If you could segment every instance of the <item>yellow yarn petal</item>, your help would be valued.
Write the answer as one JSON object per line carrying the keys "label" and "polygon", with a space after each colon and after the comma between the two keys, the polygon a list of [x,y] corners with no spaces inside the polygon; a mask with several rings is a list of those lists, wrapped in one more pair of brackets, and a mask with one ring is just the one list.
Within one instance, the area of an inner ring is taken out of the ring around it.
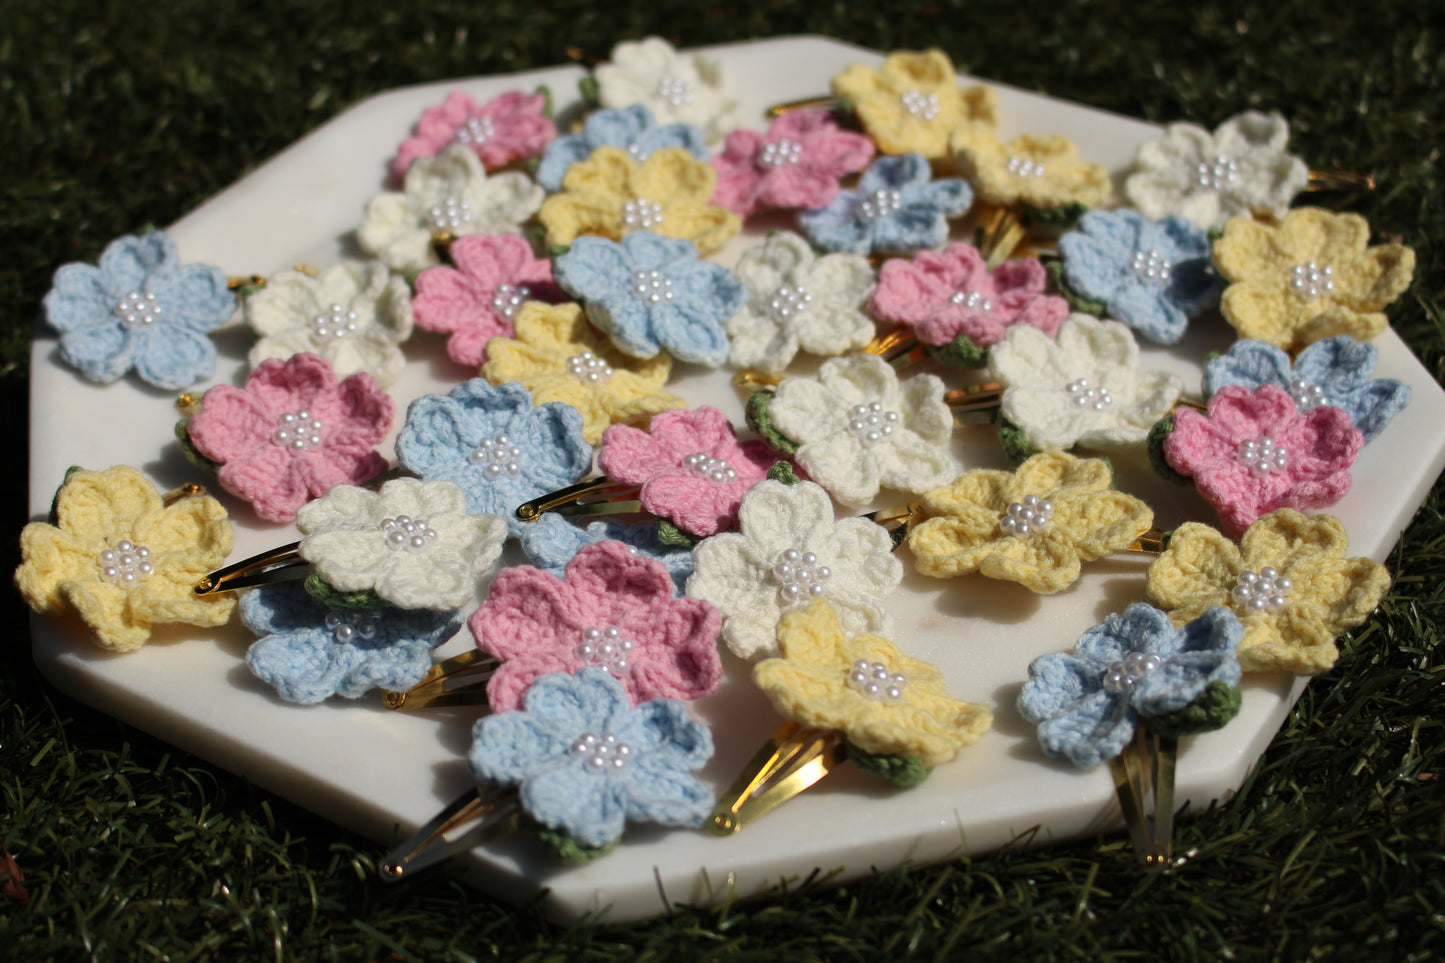
{"label": "yellow yarn petal", "polygon": [[960,173],[973,184],[980,200],[998,206],[1023,204],[1036,208],[1052,208],[1078,202],[1092,208],[1108,200],[1112,185],[1107,169],[1099,165],[1079,160],[1074,142],[1060,135],[1039,136],[1023,135],[1003,144],[990,123],[972,122],[957,127],[952,133],[950,148]]}
{"label": "yellow yarn petal", "polygon": [[1146,575],[1146,593],[1153,602],[1168,613],[1175,625],[1182,625],[1198,617],[1208,607],[1215,604],[1228,605],[1228,594],[1243,566],[1239,549],[1219,531],[1203,523],[1187,522],[1175,529],[1166,550],[1152,561]]}
{"label": "yellow yarn petal", "polygon": [[930,159],[944,158],[948,152],[950,131],[964,122],[977,121],[991,125],[996,123],[996,95],[989,87],[958,88],[956,73],[947,55],[937,48],[921,52],[901,51],[890,54],[879,71],[855,64],[831,80],[834,94],[851,102],[859,121],[881,151],[889,154],[918,153]]}
{"label": "yellow yarn petal", "polygon": [[1047,452],[1032,456],[1023,462],[1014,473],[1015,482],[1009,494],[1009,501],[1016,501],[1028,494],[1051,498],[1059,494],[1077,491],[1081,493],[1101,492],[1109,488],[1112,481],[1112,473],[1107,462],[1101,459],[1083,459],[1061,452]]}
{"label": "yellow yarn petal", "polygon": [[[1090,561],[1108,556],[1125,549],[1153,525],[1153,511],[1146,503],[1134,496],[1118,491],[1102,491],[1087,494],[1082,492],[1062,494],[1055,497],[1057,530],[1068,534],[1082,560]],[[1070,503],[1075,498],[1082,503],[1077,508]]]}

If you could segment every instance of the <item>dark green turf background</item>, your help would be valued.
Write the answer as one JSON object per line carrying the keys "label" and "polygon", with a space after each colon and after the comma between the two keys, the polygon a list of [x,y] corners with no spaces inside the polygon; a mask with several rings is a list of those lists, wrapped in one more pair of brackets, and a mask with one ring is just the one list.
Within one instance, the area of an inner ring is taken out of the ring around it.
{"label": "dark green turf background", "polygon": [[[377,847],[58,695],[36,675],[19,600],[3,592],[7,629],[0,644],[0,840],[24,871],[29,908],[0,897],[0,959],[724,960],[817,959],[1425,959],[1445,956],[1445,806],[1440,705],[1445,675],[1437,651],[1445,559],[1437,489],[1391,560],[1398,586],[1374,619],[1345,642],[1341,667],[1313,684],[1236,801],[1179,827],[1179,847],[1198,851],[1186,869],[1168,880],[1141,876],[1122,840],[1022,851],[825,890],[798,883],[782,898],[627,927],[556,928],[437,876],[394,890],[372,881]],[[660,32],[681,46],[814,32],[881,49],[941,46],[973,74],[1158,122],[1185,118],[1210,126],[1247,107],[1282,109],[1292,121],[1292,147],[1314,165],[1373,171],[1382,181],[1375,196],[1317,198],[1364,212],[1378,232],[1414,244],[1420,258],[1413,289],[1390,310],[1394,324],[1438,378],[1442,364],[1442,192],[1437,176],[1445,52],[1428,3],[1280,2],[1251,9],[1115,0],[1066,4],[749,0],[733,5],[656,0],[648,10],[574,0],[439,2],[88,3],[0,0],[0,419],[13,457],[6,487],[5,565],[16,564],[14,534],[23,522],[28,338],[53,268],[67,260],[93,260],[113,236],[171,222],[358,98],[398,85],[562,63],[567,44],[604,54],[615,41]]]}

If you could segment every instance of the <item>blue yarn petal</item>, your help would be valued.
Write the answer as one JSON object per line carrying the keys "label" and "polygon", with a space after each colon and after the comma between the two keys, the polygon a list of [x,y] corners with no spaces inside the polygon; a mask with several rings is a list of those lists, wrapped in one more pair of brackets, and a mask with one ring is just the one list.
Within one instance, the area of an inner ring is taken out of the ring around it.
{"label": "blue yarn petal", "polygon": [[519,796],[525,811],[541,824],[565,834],[585,846],[602,847],[619,838],[624,830],[628,813],[625,798],[620,791],[619,779],[607,772],[597,773],[586,771],[582,760],[574,760],[570,766],[561,766],[532,774],[521,786]]}
{"label": "blue yarn petal", "polygon": [[613,520],[594,521],[582,529],[556,513],[548,512],[536,520],[525,524],[519,534],[522,549],[535,565],[560,578],[568,561],[584,546],[610,540],[623,542],[633,550],[663,564],[673,579],[676,594],[680,594],[693,570],[693,558],[690,550],[666,546],[660,543],[655,523],[627,524]]}
{"label": "blue yarn petal", "polygon": [[154,295],[163,306],[165,320],[172,323],[183,324],[198,332],[206,333],[216,329],[228,320],[237,307],[236,296],[229,289],[227,276],[217,268],[198,264],[189,264],[168,272],[152,274],[145,283],[145,289]]}
{"label": "blue yarn petal", "polygon": [[555,281],[571,295],[584,301],[614,297],[627,297],[631,289],[631,275],[635,269],[630,257],[619,244],[604,238],[588,235],[576,239],[566,252],[555,260],[553,268]]}
{"label": "blue yarn petal", "polygon": [[1203,389],[1206,396],[1211,396],[1226,386],[1238,386],[1251,390],[1263,384],[1273,384],[1287,390],[1292,376],[1289,355],[1279,347],[1265,342],[1245,339],[1235,342],[1227,352],[1205,363]]}
{"label": "blue yarn petal", "polygon": [[514,710],[486,716],[476,722],[473,729],[473,742],[468,754],[469,769],[478,780],[501,785],[519,785],[546,760],[564,760],[573,737],[548,718],[537,716],[523,710]]}
{"label": "blue yarn petal", "polygon": [[1038,735],[1041,746],[1048,755],[1065,759],[1082,769],[1092,767],[1118,755],[1134,735],[1136,715],[1125,700],[1099,689],[1086,695],[1065,712],[1040,723]]}
{"label": "blue yarn petal", "polygon": [[185,387],[210,376],[214,369],[217,353],[214,343],[204,334],[186,325],[157,322],[141,333],[134,345],[134,368],[142,379],[155,386],[168,389],[177,389]]}
{"label": "blue yarn petal", "polygon": [[1358,386],[1347,393],[1334,394],[1327,386],[1326,393],[1336,399],[1335,404],[1349,414],[1355,427],[1362,432],[1364,442],[1368,443],[1378,436],[1395,416],[1410,404],[1411,396],[1411,387],[1395,379],[1377,379]]}
{"label": "blue yarn petal", "polygon": [[134,352],[139,339],[119,321],[75,327],[62,333],[60,341],[60,352],[63,359],[78,370],[87,379],[102,383],[110,383],[122,377],[134,365]]}

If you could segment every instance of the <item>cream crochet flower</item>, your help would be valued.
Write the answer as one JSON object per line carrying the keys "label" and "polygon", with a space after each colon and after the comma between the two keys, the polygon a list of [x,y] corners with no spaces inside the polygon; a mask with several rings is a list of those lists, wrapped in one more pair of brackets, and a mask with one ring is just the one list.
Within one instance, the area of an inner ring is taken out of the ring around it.
{"label": "cream crochet flower", "polygon": [[740,108],[737,100],[729,96],[723,72],[717,63],[704,57],[680,55],[666,40],[651,36],[641,41],[620,43],[613,49],[611,62],[598,66],[594,72],[600,105],[606,108],[620,108],[643,103],[652,113],[658,126],[679,123],[701,128],[708,143],[717,143],[730,131],[742,125]]}
{"label": "cream crochet flower", "polygon": [[865,257],[835,252],[818,258],[804,239],[793,232],[778,231],[743,253],[733,272],[744,285],[748,296],[744,307],[727,322],[731,365],[772,373],[782,372],[800,350],[816,355],[833,356],[868,344],[876,328],[864,309],[877,281]]}
{"label": "cream crochet flower", "polygon": [[1001,404],[1002,416],[1023,430],[1033,448],[1045,451],[1067,449],[1077,445],[1095,448],[1117,447],[1144,443],[1152,426],[1170,410],[1184,387],[1180,377],[1163,372],[1137,372],[1139,351],[1132,334],[1125,325],[1075,313],[1061,325],[1056,342],[1035,328],[1015,325],[990,354],[990,364],[997,379],[1005,386]]}
{"label": "cream crochet flower", "polygon": [[403,191],[378,193],[367,202],[364,222],[356,233],[361,248],[397,271],[417,270],[439,263],[431,243],[436,234],[521,234],[521,225],[540,208],[546,192],[523,173],[507,172],[488,177],[476,155],[464,145],[454,144],[432,157],[416,159],[407,170]]}
{"label": "cream crochet flower", "polygon": [[962,468],[948,449],[954,423],[952,412],[944,401],[945,385],[934,375],[917,375],[900,383],[894,369],[878,355],[866,354],[826,361],[816,377],[789,377],[780,382],[768,411],[775,429],[800,445],[794,459],[842,504],[861,507],[875,497],[882,486],[920,493],[944,484]]}
{"label": "cream crochet flower", "polygon": [[777,654],[776,626],[784,613],[817,597],[827,598],[833,606],[844,631],[850,635],[873,633],[888,634],[891,622],[879,600],[898,586],[904,569],[893,553],[891,536],[884,528],[860,517],[835,520],[833,505],[826,492],[816,484],[805,482],[788,485],[767,479],[747,491],[739,510],[739,532],[720,534],[704,540],[694,550],[695,573],[688,579],[686,595],[712,602],[724,615],[723,638],[739,657],[754,659]]}

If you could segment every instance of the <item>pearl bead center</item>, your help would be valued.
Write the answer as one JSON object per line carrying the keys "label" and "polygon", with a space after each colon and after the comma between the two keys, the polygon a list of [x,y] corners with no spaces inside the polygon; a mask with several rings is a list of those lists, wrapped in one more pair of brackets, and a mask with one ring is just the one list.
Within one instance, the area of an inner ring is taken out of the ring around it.
{"label": "pearl bead center", "polygon": [[1111,663],[1106,670],[1103,679],[1103,687],[1106,692],[1113,694],[1127,694],[1149,674],[1163,665],[1164,660],[1156,654],[1151,653],[1131,652],[1122,660],[1117,660]]}
{"label": "pearl bead center", "polygon": [[154,294],[147,292],[132,291],[125,295],[113,308],[113,313],[126,325],[151,325],[161,318],[163,311]]}
{"label": "pearl bead center", "polygon": [[341,304],[333,303],[326,310],[312,318],[310,322],[312,340],[319,345],[355,333],[358,328],[358,313]]}
{"label": "pearl bead center", "polygon": [[827,583],[832,573],[827,565],[821,564],[815,553],[789,548],[778,555],[772,570],[773,577],[779,586],[779,595],[784,605],[789,606],[804,603],[813,598],[821,597],[825,592]]}
{"label": "pearl bead center", "polygon": [[1312,299],[1335,290],[1332,267],[1328,265],[1321,265],[1314,261],[1308,261],[1291,267],[1289,284],[1291,289],[1299,296]]}
{"label": "pearl bead center", "polygon": [[494,289],[491,300],[491,307],[498,315],[508,320],[512,319],[522,304],[530,297],[531,291],[527,286],[502,283]]}
{"label": "pearl bead center", "polygon": [[659,304],[664,301],[673,301],[675,296],[673,281],[656,269],[634,271],[631,277],[633,294],[638,298],[654,304]]}
{"label": "pearl bead center", "polygon": [[884,409],[879,402],[855,405],[850,408],[848,429],[858,440],[867,444],[879,441],[884,437],[891,435],[900,418],[897,412]]}
{"label": "pearl bead center", "polygon": [[330,610],[325,617],[325,625],[337,642],[347,643],[355,640],[370,641],[376,638],[379,632],[381,617],[380,613],[372,611],[352,609]]}
{"label": "pearl bead center", "polygon": [[420,551],[426,549],[439,538],[439,534],[427,524],[424,519],[413,519],[405,514],[383,519],[378,526],[384,536],[387,546],[392,550]]}
{"label": "pearl bead center", "polygon": [[624,227],[631,229],[643,229],[655,227],[661,225],[663,221],[663,209],[661,204],[640,198],[625,201],[622,208],[621,217]]}
{"label": "pearl bead center", "polygon": [[1262,612],[1277,613],[1284,611],[1293,586],[1289,578],[1280,574],[1276,568],[1267,565],[1256,572],[1249,570],[1241,571],[1231,594],[1236,605],[1246,614]]}
{"label": "pearl bead center", "polygon": [[875,220],[891,215],[900,209],[902,205],[900,190],[884,188],[873,192],[859,202],[858,209],[859,216],[866,220]]}
{"label": "pearl bead center", "polygon": [[656,93],[658,97],[675,108],[691,104],[694,99],[694,86],[690,81],[670,75],[664,75],[657,80]]}
{"label": "pearl bead center", "polygon": [[581,759],[589,772],[600,773],[610,770],[620,770],[626,767],[634,751],[629,745],[618,740],[617,736],[609,731],[599,735],[587,731],[570,745],[570,752]]}
{"label": "pearl bead center", "polygon": [[683,460],[684,465],[697,475],[716,484],[724,484],[736,481],[738,474],[736,470],[731,467],[725,459],[713,457],[703,452],[696,452],[687,455]]}
{"label": "pearl bead center", "polygon": [[598,357],[591,350],[584,350],[578,354],[569,357],[567,362],[569,373],[574,377],[580,380],[592,383],[598,383],[609,379],[614,373],[612,367],[604,360]]}
{"label": "pearl bead center", "polygon": [[632,668],[629,657],[634,648],[634,642],[623,635],[616,626],[609,625],[602,628],[588,627],[583,631],[581,640],[574,650],[576,655],[583,665],[602,665],[616,678],[631,673]]}
{"label": "pearl bead center", "polygon": [[1006,168],[1010,173],[1020,177],[1038,178],[1045,175],[1045,166],[1042,162],[1036,161],[1031,158],[1012,155],[1006,161]]}
{"label": "pearl bead center", "polygon": [[1018,502],[1010,503],[1000,521],[1000,529],[1007,535],[1023,538],[1039,533],[1051,523],[1054,513],[1054,507],[1050,501],[1031,493]]}
{"label": "pearl bead center", "polygon": [[456,130],[455,138],[458,143],[470,146],[481,144],[495,135],[495,126],[492,118],[485,117],[470,117]]}
{"label": "pearl bead center", "polygon": [[768,169],[794,165],[798,163],[801,157],[802,147],[799,142],[786,138],[764,144],[758,159],[759,166]]}
{"label": "pearl bead center", "polygon": [[285,447],[294,453],[320,448],[324,441],[323,434],[324,425],[321,420],[312,418],[309,412],[304,410],[282,414],[278,420],[276,429],[271,439],[273,444]]}
{"label": "pearl bead center", "polygon": [[1168,284],[1171,279],[1172,265],[1159,251],[1155,250],[1135,251],[1131,259],[1130,268],[1135,275],[1146,281],[1163,285]]}
{"label": "pearl bead center", "polygon": [[994,305],[992,301],[977,291],[956,291],[949,296],[950,303],[962,308],[984,312],[988,312],[994,310]]}
{"label": "pearl bead center", "polygon": [[901,103],[906,112],[912,116],[928,121],[934,120],[940,112],[940,104],[936,95],[931,93],[925,94],[915,89],[910,89],[900,96]]}
{"label": "pearl bead center", "polygon": [[1267,438],[1253,439],[1242,441],[1238,448],[1237,461],[1259,476],[1287,470],[1289,463],[1289,452],[1285,447]]}
{"label": "pearl bead center", "polygon": [[847,675],[847,683],[850,688],[871,700],[889,703],[896,703],[902,700],[908,681],[904,674],[891,672],[886,664],[860,659],[853,663]]}
{"label": "pearl bead center", "polygon": [[459,231],[471,223],[473,216],[469,203],[464,199],[452,196],[448,196],[430,208],[426,214],[433,232]]}
{"label": "pearl bead center", "polygon": [[1238,162],[1224,155],[1218,155],[1211,160],[1199,163],[1195,170],[1195,183],[1202,189],[1218,191],[1237,180]]}
{"label": "pearl bead center", "polygon": [[766,306],[767,313],[779,324],[785,323],[812,302],[813,298],[811,294],[800,286],[784,283],[770,297]]}
{"label": "pearl bead center", "polygon": [[110,583],[126,588],[149,578],[154,572],[154,566],[151,560],[151,553],[148,548],[136,545],[129,540],[119,540],[113,549],[102,550],[97,556],[97,563],[100,569],[101,578]]}
{"label": "pearl bead center", "polygon": [[502,476],[515,477],[519,476],[521,451],[510,439],[506,433],[499,431],[492,436],[483,438],[469,456],[469,462],[480,468],[483,475],[489,482]]}
{"label": "pearl bead center", "polygon": [[1081,378],[1066,385],[1066,390],[1076,407],[1102,411],[1113,405],[1113,398],[1105,387],[1093,385],[1087,378]]}
{"label": "pearl bead center", "polygon": [[1328,403],[1323,387],[1296,376],[1290,383],[1289,390],[1298,410],[1302,412],[1307,412]]}

